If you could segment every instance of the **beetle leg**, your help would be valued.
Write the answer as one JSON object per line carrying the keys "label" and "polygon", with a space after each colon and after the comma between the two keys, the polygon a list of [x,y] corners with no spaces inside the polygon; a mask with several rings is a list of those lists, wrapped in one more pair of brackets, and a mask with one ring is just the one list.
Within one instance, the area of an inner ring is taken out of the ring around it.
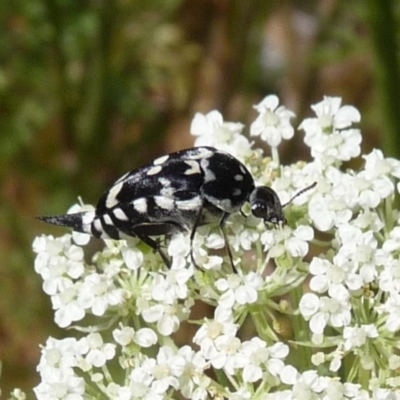
{"label": "beetle leg", "polygon": [[195,220],[190,236],[190,254],[191,260],[193,264],[196,268],[199,268],[195,260],[194,261],[193,248],[193,242],[196,231],[198,226],[199,226],[203,212],[203,205],[201,205],[201,206]]}
{"label": "beetle leg", "polygon": [[237,270],[233,262],[233,258],[232,254],[226,234],[224,228],[225,223],[230,214],[226,213],[224,213],[220,221],[219,226],[220,229],[224,239],[226,252],[227,252],[232,268],[232,269],[236,274],[237,272]]}
{"label": "beetle leg", "polygon": [[169,234],[183,229],[179,224],[172,222],[165,222],[161,223],[153,222],[147,222],[145,223],[138,224],[133,227],[132,232],[141,240],[153,249],[157,251],[168,268],[172,267],[171,266],[171,261],[164,252],[160,243],[150,237],[151,236],[157,236]]}

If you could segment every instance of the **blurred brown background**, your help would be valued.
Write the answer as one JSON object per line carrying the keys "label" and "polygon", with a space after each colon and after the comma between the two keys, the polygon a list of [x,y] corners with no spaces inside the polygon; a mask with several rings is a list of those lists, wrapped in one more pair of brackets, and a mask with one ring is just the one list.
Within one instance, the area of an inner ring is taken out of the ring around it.
{"label": "blurred brown background", "polygon": [[[298,117],[296,124],[310,112],[309,105],[321,100],[324,94],[343,96],[343,102],[357,106],[362,111],[363,149],[368,152],[375,146],[383,147],[388,155],[400,156],[400,94],[398,49],[400,3],[394,0],[278,0],[15,0],[0,2],[0,185],[0,359],[4,362],[0,383],[4,397],[15,385],[27,390],[37,383],[35,368],[39,355],[39,345],[50,335],[62,335],[53,324],[50,300],[42,294],[40,278],[34,273],[31,244],[34,237],[42,233],[63,233],[60,229],[48,227],[35,220],[34,215],[62,213],[81,196],[85,202],[95,203],[100,194],[121,174],[160,154],[191,146],[194,140],[189,134],[190,121],[196,111],[207,112],[216,108],[229,120],[247,123],[255,116],[251,106],[268,94],[277,93],[285,105],[295,111]],[[281,157],[286,162],[310,158],[300,135],[281,148]]]}

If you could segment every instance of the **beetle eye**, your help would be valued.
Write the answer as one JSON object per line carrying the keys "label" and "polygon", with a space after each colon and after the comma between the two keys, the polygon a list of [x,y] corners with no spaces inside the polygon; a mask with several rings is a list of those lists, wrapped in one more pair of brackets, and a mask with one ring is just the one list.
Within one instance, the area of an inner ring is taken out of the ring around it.
{"label": "beetle eye", "polygon": [[254,216],[262,219],[266,222],[276,224],[284,219],[282,211],[282,207],[279,198],[274,190],[268,187],[256,187],[251,194],[249,200],[251,204],[251,210]]}
{"label": "beetle eye", "polygon": [[253,215],[258,218],[266,218],[267,212],[267,207],[265,203],[257,202],[252,205],[251,210]]}

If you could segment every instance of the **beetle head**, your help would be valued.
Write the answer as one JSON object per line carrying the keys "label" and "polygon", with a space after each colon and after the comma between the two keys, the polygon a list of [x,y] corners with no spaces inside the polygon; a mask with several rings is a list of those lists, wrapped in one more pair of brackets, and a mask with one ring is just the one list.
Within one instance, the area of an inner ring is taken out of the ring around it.
{"label": "beetle head", "polygon": [[301,190],[296,194],[286,203],[282,205],[276,192],[272,188],[264,186],[255,187],[250,196],[249,200],[251,207],[252,214],[256,217],[263,219],[265,223],[271,223],[275,225],[282,223],[286,224],[286,219],[283,213],[283,208],[289,204],[297,197],[307,191],[315,187],[317,183],[315,182]]}
{"label": "beetle head", "polygon": [[268,222],[274,224],[285,223],[286,221],[282,209],[283,208],[278,196],[274,190],[265,186],[255,187],[250,196],[249,200],[251,207],[251,211],[254,216],[263,219],[266,224]]}

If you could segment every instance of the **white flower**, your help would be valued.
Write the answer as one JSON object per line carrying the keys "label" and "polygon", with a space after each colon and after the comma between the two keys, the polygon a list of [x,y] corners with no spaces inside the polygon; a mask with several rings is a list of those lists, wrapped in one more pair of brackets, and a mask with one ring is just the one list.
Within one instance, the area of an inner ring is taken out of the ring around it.
{"label": "white flower", "polygon": [[106,390],[106,394],[111,398],[114,400],[130,400],[134,397],[132,397],[132,393],[129,387],[117,385],[115,382],[111,382],[107,385]]}
{"label": "white flower", "polygon": [[51,236],[42,236],[35,239],[33,243],[33,249],[37,254],[35,261],[35,269],[43,278],[43,289],[48,295],[53,295],[71,286],[72,280],[81,277],[84,272],[84,254],[81,247],[72,244],[72,236],[69,234],[56,239]]}
{"label": "white flower", "polygon": [[123,326],[120,328],[114,329],[112,333],[115,341],[122,346],[126,346],[132,342],[133,342],[135,335],[135,330],[131,327],[127,326]]}
{"label": "white flower", "polygon": [[334,262],[347,273],[346,284],[349,289],[354,290],[359,289],[361,284],[370,283],[377,277],[377,265],[382,262],[378,259],[383,257],[383,252],[377,250],[378,243],[372,231],[364,232],[357,227],[349,224],[342,224],[337,230],[336,235],[341,244],[336,256],[334,258]]}
{"label": "white flower", "polygon": [[84,279],[79,295],[79,303],[86,309],[90,309],[94,315],[101,316],[106,312],[109,306],[114,306],[123,303],[124,292],[122,289],[116,288],[112,280],[105,276],[94,273],[89,275]]}
{"label": "white flower", "polygon": [[73,322],[78,321],[84,318],[85,314],[85,311],[79,300],[79,298],[81,285],[80,281],[74,285],[70,286],[51,298],[53,307],[56,310],[55,315],[55,320],[56,324],[62,328],[69,326]]}
{"label": "white flower", "polygon": [[262,100],[259,104],[253,107],[260,113],[256,120],[252,124],[250,130],[251,136],[261,136],[261,139],[267,142],[272,147],[277,147],[280,143],[282,139],[291,139],[294,134],[294,130],[289,120],[296,115],[291,111],[290,111],[283,106],[279,106],[279,100],[277,96],[273,95],[269,95]]}
{"label": "white flower", "polygon": [[143,263],[144,257],[142,252],[135,248],[127,246],[123,246],[121,249],[121,254],[124,261],[128,268],[132,270],[136,270],[141,267]]}
{"label": "white flower", "polygon": [[331,165],[337,160],[346,161],[360,154],[361,135],[359,130],[349,128],[354,122],[360,122],[360,115],[357,109],[352,106],[345,106],[341,107],[341,98],[325,97],[323,101],[313,106],[312,107],[318,118],[309,118],[304,120],[301,124],[299,128],[305,131],[305,143],[311,148],[311,152],[313,156],[321,161],[325,165]]}
{"label": "white flower", "polygon": [[382,247],[384,251],[388,252],[392,252],[396,251],[400,249],[400,227],[396,226],[391,230],[389,234],[389,238],[385,241]]}
{"label": "white flower", "polygon": [[311,154],[317,159],[323,160],[324,165],[328,165],[333,164],[336,160],[347,161],[359,155],[361,150],[360,146],[361,142],[361,135],[359,130],[355,129],[347,129],[349,130],[336,131],[327,135],[323,134],[317,137],[313,137],[308,144],[312,147]]}
{"label": "white flower", "polygon": [[46,344],[42,349],[41,353],[42,353],[37,369],[44,378],[58,373],[59,370],[70,373],[72,368],[76,367],[81,359],[83,354],[87,353],[87,346],[74,338],[67,338],[59,340],[49,337],[46,342]]}
{"label": "white flower", "polygon": [[322,398],[326,400],[337,399],[347,399],[352,398],[359,400],[369,400],[369,398],[364,391],[364,395],[361,394],[361,385],[359,384],[347,383],[349,382],[342,383],[337,380],[333,379],[329,379],[325,381],[327,385],[326,387]]}
{"label": "white flower", "polygon": [[324,293],[334,286],[339,285],[340,286],[344,285],[351,290],[357,290],[361,288],[363,283],[361,276],[357,274],[358,268],[357,264],[346,259],[337,254],[334,258],[332,264],[330,261],[321,259],[317,257],[313,258],[310,264],[310,273],[314,275],[310,282],[310,288],[317,293]]}
{"label": "white flower", "polygon": [[352,224],[356,227],[364,231],[369,230],[374,233],[379,232],[384,226],[384,225],[377,212],[373,210],[366,209],[359,212],[359,213],[355,219],[353,219]]}
{"label": "white flower", "polygon": [[236,336],[237,328],[232,319],[232,314],[225,309],[219,306],[215,312],[215,320],[206,320],[196,333],[193,339],[194,343],[199,345],[201,354],[215,369],[225,369],[229,374],[233,374],[235,369],[244,367],[245,360],[239,351],[241,342]]}
{"label": "white flower", "polygon": [[77,399],[79,400],[84,398],[85,384],[84,379],[75,375],[74,368],[78,366],[82,359],[82,355],[86,353],[88,348],[85,344],[78,341],[74,338],[67,338],[60,340],[49,338],[45,346],[42,350],[42,355],[38,367],[41,377],[41,382],[34,390],[38,399],[48,400],[49,399]]}
{"label": "white flower", "polygon": [[307,320],[318,311],[319,305],[319,297],[316,295],[312,293],[307,293],[303,295],[299,304],[299,309],[301,313],[304,317]]}
{"label": "white flower", "polygon": [[144,361],[141,368],[152,377],[151,388],[155,393],[164,394],[171,387],[177,389],[179,386],[179,377],[183,374],[185,366],[185,359],[179,355],[169,346],[164,346],[160,348],[155,359],[150,358]]}
{"label": "white flower", "polygon": [[305,130],[307,135],[311,135],[320,134],[326,132],[331,132],[335,130],[341,130],[349,127],[354,123],[360,122],[361,117],[359,112],[355,107],[346,105],[341,107],[341,98],[335,97],[324,96],[324,100],[316,104],[311,106],[317,117],[318,118],[310,118],[303,121],[299,128]]}
{"label": "white flower", "polygon": [[240,351],[246,361],[247,361],[243,368],[243,380],[246,382],[255,382],[263,378],[263,373],[267,373],[273,376],[277,377],[284,366],[282,359],[288,355],[289,351],[288,345],[278,342],[268,348],[266,343],[255,336],[249,341],[242,343]]}
{"label": "white flower", "polygon": [[80,339],[85,343],[87,343],[88,348],[88,352],[84,359],[89,369],[92,366],[97,367],[101,367],[105,365],[107,361],[113,359],[115,355],[115,345],[110,343],[104,343],[102,338],[99,333],[90,333],[86,338]]}
{"label": "white flower", "polygon": [[391,292],[385,304],[382,305],[382,310],[386,311],[387,315],[387,319],[385,324],[387,329],[391,332],[397,332],[400,328],[400,294],[395,292]]}
{"label": "white flower", "polygon": [[297,227],[293,230],[292,234],[293,236],[287,239],[285,243],[285,246],[289,254],[294,257],[304,257],[308,252],[309,247],[307,242],[312,240],[314,236],[314,232],[310,226],[301,225]]}
{"label": "white flower", "polygon": [[379,281],[379,288],[386,292],[400,292],[400,260],[387,256],[386,260],[383,264],[384,269],[381,272],[378,277]]}
{"label": "white flower", "polygon": [[359,228],[349,224],[343,224],[338,227],[337,234],[337,238],[341,241],[341,246],[339,250],[341,255],[352,261],[360,263],[370,262],[374,255],[374,252],[377,247],[378,242],[371,231],[364,232]]}
{"label": "white flower", "polygon": [[321,393],[325,389],[327,384],[327,380],[322,378],[318,376],[317,372],[311,370],[300,373],[292,366],[285,366],[280,373],[280,377],[283,383],[292,386],[292,389],[289,396],[283,398],[288,400],[309,399],[320,398],[315,395]]}
{"label": "white flower", "polygon": [[112,333],[113,333],[113,337],[116,342],[122,346],[126,346],[133,342],[134,342],[143,347],[150,347],[157,343],[157,336],[155,332],[151,329],[146,327],[140,329],[136,332],[132,327],[126,326],[121,326],[121,328],[114,329]]}
{"label": "white flower", "polygon": [[379,336],[378,331],[375,325],[371,324],[363,324],[365,325],[350,327],[345,327],[343,331],[343,337],[345,341],[344,345],[346,350],[349,350],[356,347],[360,347],[364,345],[368,338],[376,338]]}
{"label": "white flower", "polygon": [[299,310],[306,320],[310,320],[310,329],[315,334],[322,334],[327,324],[328,324],[334,327],[342,327],[347,326],[350,322],[351,318],[349,298],[349,294],[343,286],[337,285],[332,285],[329,289],[329,293],[330,297],[319,297],[311,293],[307,293],[303,295],[299,305]]}
{"label": "white flower", "polygon": [[246,361],[243,356],[239,351],[240,350],[241,342],[239,338],[229,335],[221,335],[213,340],[209,339],[202,341],[201,346],[201,353],[207,361],[209,361],[212,366],[217,369],[225,369],[229,375],[233,375],[235,373],[235,369],[243,367]]}
{"label": "white flower", "polygon": [[190,239],[188,234],[180,233],[175,233],[171,238],[168,245],[168,255],[174,258],[180,257],[184,258],[188,256],[190,252],[191,248],[191,246]]}
{"label": "white flower", "polygon": [[193,276],[193,267],[187,268],[184,267],[180,268],[174,268],[174,264],[173,267],[164,273],[153,274],[153,279],[151,285],[150,284],[152,298],[157,301],[167,304],[172,304],[179,299],[185,299],[188,295],[187,281]]}
{"label": "white flower", "polygon": [[[373,393],[371,398],[375,400],[398,400],[400,396],[400,390],[394,390],[394,388],[387,389],[385,388],[374,388]],[[393,381],[392,379],[388,379],[387,384],[389,384]],[[398,381],[394,385],[397,389],[398,385]]]}
{"label": "white flower", "polygon": [[65,400],[69,399],[76,400],[84,400],[85,384],[84,379],[73,374],[72,369],[67,371],[59,371],[53,375],[49,376],[42,380],[40,384],[33,389],[38,400]]}
{"label": "white flower", "polygon": [[[129,391],[124,391],[124,395],[127,395],[122,400],[140,399],[151,400],[163,400],[162,395],[154,390],[151,385],[153,378],[150,368],[146,368],[142,366],[140,366],[133,369],[129,375]],[[151,359],[151,363],[155,364],[155,360]]]}
{"label": "white flower", "polygon": [[209,367],[209,365],[200,352],[196,352],[191,349],[190,346],[184,346],[178,350],[178,355],[184,358],[185,364],[183,372],[179,378],[179,385],[181,394],[186,398],[197,400],[206,400],[208,397],[207,389],[212,381],[203,371]]}
{"label": "white flower", "polygon": [[354,181],[355,185],[359,192],[357,198],[358,203],[361,207],[368,208],[376,208],[382,200],[393,194],[395,189],[394,185],[391,180],[387,176],[383,175],[376,176],[375,173],[371,175],[368,171],[364,170],[357,175]]}
{"label": "white flower", "polygon": [[172,304],[160,303],[146,306],[140,311],[144,320],[149,323],[157,323],[157,329],[163,336],[169,336],[178,329],[180,325],[180,321],[185,320],[189,316],[192,300],[188,300],[183,304],[176,302]]}
{"label": "white flower", "polygon": [[204,339],[209,339],[213,340],[222,334],[227,334],[235,337],[237,330],[237,326],[234,322],[232,312],[231,310],[219,306],[215,309],[214,316],[214,320],[206,319],[197,331],[193,338],[193,343],[194,343],[200,346]]}
{"label": "white flower", "polygon": [[203,114],[197,113],[193,119],[190,130],[191,134],[198,137],[195,141],[195,146],[214,146],[231,154],[242,161],[246,158],[251,156],[252,152],[251,148],[251,144],[246,137],[241,134],[244,126],[240,123],[225,122],[222,116],[219,112],[214,110],[205,115]]}
{"label": "white flower", "polygon": [[365,159],[365,164],[364,168],[369,178],[374,179],[383,176],[391,175],[397,178],[400,178],[400,161],[392,158],[385,158],[381,150],[375,149],[370,153],[361,157]]}
{"label": "white flower", "polygon": [[324,195],[320,193],[316,193],[311,199],[309,205],[309,214],[316,228],[324,232],[328,231],[335,226],[349,222],[352,216],[352,212],[344,200],[339,198],[334,198],[331,193]]}
{"label": "white flower", "polygon": [[219,306],[226,308],[231,308],[234,306],[235,302],[241,305],[254,303],[258,300],[257,291],[263,283],[263,278],[257,273],[251,272],[243,276],[236,274],[229,275],[227,279],[222,278],[216,281],[215,285],[218,290],[223,293],[218,300]]}
{"label": "white flower", "polygon": [[225,242],[223,236],[220,234],[214,233],[212,233],[206,237],[205,242],[206,246],[210,249],[220,249],[224,248],[225,244]]}
{"label": "white flower", "polygon": [[218,111],[214,110],[206,114],[196,113],[191,124],[190,131],[191,134],[198,137],[195,143],[196,146],[205,146],[203,145],[213,146],[217,144],[229,142],[233,137],[241,132],[244,126],[240,123],[225,122],[221,114]]}
{"label": "white flower", "polygon": [[264,250],[269,252],[270,257],[276,258],[281,256],[286,252],[293,257],[304,257],[308,252],[309,246],[307,242],[313,239],[314,234],[312,228],[308,226],[301,225],[294,229],[294,230],[288,226],[283,226],[282,228],[274,230],[267,230],[261,235],[260,240],[264,246]]}
{"label": "white flower", "polygon": [[134,340],[136,343],[142,347],[149,347],[157,343],[158,339],[156,334],[152,329],[148,328],[140,328],[136,333]]}
{"label": "white flower", "polygon": [[259,233],[252,229],[243,229],[240,233],[235,236],[236,241],[235,242],[233,246],[237,252],[239,249],[239,245],[244,250],[250,250],[252,246],[252,244],[256,242],[259,239],[260,235]]}

